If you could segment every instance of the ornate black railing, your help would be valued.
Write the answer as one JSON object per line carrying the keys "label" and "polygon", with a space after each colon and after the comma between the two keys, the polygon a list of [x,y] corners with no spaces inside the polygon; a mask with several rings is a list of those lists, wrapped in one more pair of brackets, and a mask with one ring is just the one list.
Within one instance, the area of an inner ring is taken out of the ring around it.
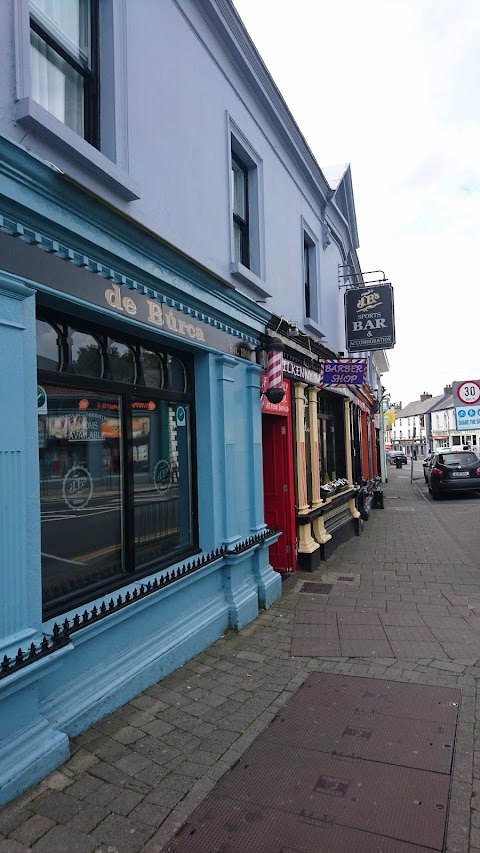
{"label": "ornate black railing", "polygon": [[77,613],[72,619],[65,619],[61,627],[55,622],[51,637],[44,636],[39,645],[32,642],[27,652],[19,648],[15,658],[5,655],[0,665],[0,679],[5,677],[49,655],[68,644],[71,634],[98,621],[163,588],[215,561],[229,555],[237,555],[277,535],[278,530],[265,530],[238,543],[230,550],[226,545],[218,548],[159,577],[138,586],[115,599],[111,597],[108,603],[104,600],[98,607],[94,606],[90,611],[86,610],[81,614]]}

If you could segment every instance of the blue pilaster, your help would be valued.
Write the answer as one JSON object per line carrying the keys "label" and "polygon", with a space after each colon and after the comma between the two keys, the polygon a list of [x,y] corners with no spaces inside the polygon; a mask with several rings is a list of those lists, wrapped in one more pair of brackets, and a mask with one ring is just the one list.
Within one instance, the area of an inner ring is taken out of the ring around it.
{"label": "blue pilaster", "polygon": [[223,519],[224,523],[223,538],[224,544],[230,546],[240,540],[241,536],[238,529],[235,498],[236,481],[235,462],[235,445],[236,441],[234,415],[235,410],[233,370],[238,367],[238,360],[228,355],[218,355],[216,359],[219,397],[220,404],[219,411],[219,438],[222,450],[223,486]]}
{"label": "blue pilaster", "polygon": [[246,369],[247,376],[248,422],[250,432],[248,445],[251,476],[249,501],[250,513],[250,529],[253,534],[263,531],[266,527],[264,519],[263,484],[262,437],[261,412],[261,397],[260,390],[263,368],[251,362]]}
{"label": "blue pilaster", "polygon": [[[0,271],[0,519],[0,657],[13,658],[19,647],[26,648],[41,638],[41,590],[37,402],[35,339],[35,290],[17,276]],[[64,734],[54,731],[38,710],[38,680],[59,663],[65,650],[0,680],[0,805],[41,778],[68,756],[68,739]]]}

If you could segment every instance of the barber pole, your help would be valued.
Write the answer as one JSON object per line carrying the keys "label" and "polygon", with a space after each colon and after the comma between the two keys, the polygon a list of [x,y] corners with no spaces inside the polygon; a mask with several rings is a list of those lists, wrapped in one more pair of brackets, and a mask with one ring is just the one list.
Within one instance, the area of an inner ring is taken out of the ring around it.
{"label": "barber pole", "polygon": [[268,387],[270,388],[282,386],[283,374],[283,345],[279,339],[273,339],[266,345],[267,357],[267,365]]}
{"label": "barber pole", "polygon": [[275,403],[280,403],[284,396],[283,379],[283,344],[281,340],[277,338],[270,338],[265,348],[267,353],[267,389],[265,393],[270,402]]}

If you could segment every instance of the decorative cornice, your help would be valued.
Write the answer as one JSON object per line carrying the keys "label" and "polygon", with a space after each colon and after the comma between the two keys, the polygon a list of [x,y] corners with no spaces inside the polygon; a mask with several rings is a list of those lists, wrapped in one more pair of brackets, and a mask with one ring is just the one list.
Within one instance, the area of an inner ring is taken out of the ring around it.
{"label": "decorative cornice", "polygon": [[[194,288],[198,293],[198,302],[202,301],[202,291],[224,303],[226,314],[231,308],[246,315],[245,324],[250,317],[259,324],[265,324],[271,316],[270,312],[238,291],[234,286],[165,240],[139,221],[114,208],[82,186],[76,186],[57,173],[47,162],[0,133],[0,176],[5,178],[3,194],[10,207],[5,211],[6,201],[2,202],[6,215],[22,220],[28,217],[31,230],[45,230],[45,222],[49,220],[48,228],[58,230],[55,240],[68,243],[73,236],[85,245],[78,251],[89,252],[92,245],[96,246],[99,234],[103,234],[109,245],[108,251],[97,245],[97,250],[122,258],[126,267],[155,270],[151,277],[162,278],[162,285],[171,296],[180,288],[190,293]],[[8,191],[8,180],[20,188],[19,199]],[[51,218],[48,211],[60,209],[66,216]],[[37,211],[39,202],[47,207],[47,215]],[[25,191],[34,195],[34,200],[26,198]]]}
{"label": "decorative cornice", "polygon": [[[218,329],[234,336],[255,346],[259,345],[259,340],[199,310],[169,296],[152,286],[124,274],[121,270],[107,266],[91,255],[86,255],[74,247],[59,242],[52,237],[12,218],[0,213],[0,231],[10,235],[39,248],[64,260],[126,288],[141,293],[189,316],[194,317]],[[33,295],[32,291],[24,295]]]}

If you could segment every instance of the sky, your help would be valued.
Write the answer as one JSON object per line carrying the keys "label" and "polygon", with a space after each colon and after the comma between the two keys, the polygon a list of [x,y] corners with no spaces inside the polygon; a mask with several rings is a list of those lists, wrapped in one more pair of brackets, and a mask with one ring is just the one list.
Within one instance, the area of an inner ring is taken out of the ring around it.
{"label": "sky", "polygon": [[393,402],[409,403],[425,391],[435,396],[454,380],[480,379],[480,332],[476,322],[480,301],[480,0],[254,0],[234,0],[235,7],[321,167],[348,162],[351,166],[360,247],[358,253],[363,271],[382,269],[394,288],[397,345],[386,353],[391,368],[381,379]]}

